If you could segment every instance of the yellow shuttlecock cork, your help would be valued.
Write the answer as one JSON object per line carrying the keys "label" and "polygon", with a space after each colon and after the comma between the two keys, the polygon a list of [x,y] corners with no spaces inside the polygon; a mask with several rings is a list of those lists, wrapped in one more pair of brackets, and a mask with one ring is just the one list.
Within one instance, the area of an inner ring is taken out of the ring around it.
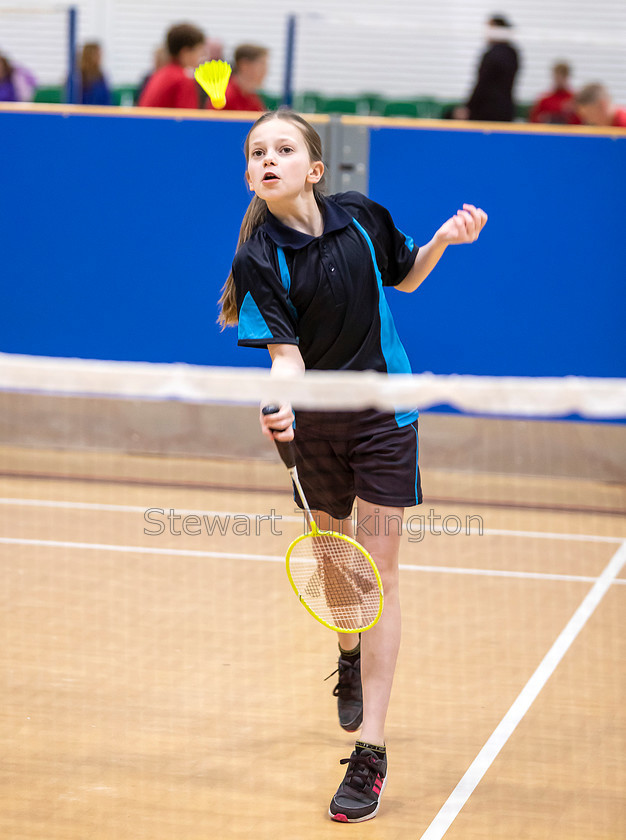
{"label": "yellow shuttlecock cork", "polygon": [[213,60],[204,63],[197,67],[194,74],[196,79],[208,95],[214,108],[221,109],[225,107],[226,101],[226,90],[231,73],[231,67],[227,62],[220,60]]}

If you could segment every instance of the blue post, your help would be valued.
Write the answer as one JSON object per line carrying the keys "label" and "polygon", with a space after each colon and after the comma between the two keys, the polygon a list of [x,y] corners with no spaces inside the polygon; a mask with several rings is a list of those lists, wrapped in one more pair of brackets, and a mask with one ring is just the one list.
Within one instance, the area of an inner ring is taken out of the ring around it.
{"label": "blue post", "polygon": [[66,95],[67,102],[71,104],[76,104],[78,97],[78,92],[76,60],[77,8],[71,6],[68,10],[68,71]]}
{"label": "blue post", "polygon": [[282,105],[285,107],[292,107],[293,101],[293,78],[296,26],[296,15],[292,14],[287,17],[286,47],[285,66]]}

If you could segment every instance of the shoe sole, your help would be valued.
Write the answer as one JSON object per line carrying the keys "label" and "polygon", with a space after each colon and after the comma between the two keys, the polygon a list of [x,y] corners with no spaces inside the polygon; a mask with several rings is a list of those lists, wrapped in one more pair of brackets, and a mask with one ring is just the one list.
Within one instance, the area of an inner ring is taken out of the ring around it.
{"label": "shoe sole", "polygon": [[388,777],[386,774],[379,795],[375,810],[364,816],[356,818],[350,818],[346,815],[341,813],[333,814],[329,807],[329,813],[332,820],[344,823],[357,823],[373,819],[377,814],[380,804],[380,800],[385,789]]}
{"label": "shoe sole", "polygon": [[362,727],[363,715],[362,708],[361,711],[354,720],[344,725],[339,720],[340,727],[345,731],[351,733],[357,732]]}

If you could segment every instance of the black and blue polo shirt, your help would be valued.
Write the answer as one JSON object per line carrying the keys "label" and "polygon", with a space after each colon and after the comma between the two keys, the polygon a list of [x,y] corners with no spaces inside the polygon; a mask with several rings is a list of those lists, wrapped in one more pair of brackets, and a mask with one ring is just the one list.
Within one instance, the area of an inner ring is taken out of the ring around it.
{"label": "black and blue polo shirt", "polygon": [[[314,237],[285,226],[269,212],[266,220],[236,253],[233,264],[239,318],[238,342],[241,346],[266,348],[270,344],[298,344],[307,370],[371,370],[390,373],[411,373],[410,362],[399,338],[382,286],[396,286],[404,279],[414,263],[418,250],[412,239],[399,231],[385,208],[356,191],[325,197],[323,209],[324,229],[321,237]],[[406,426],[417,417],[417,411],[396,413],[397,425]]]}

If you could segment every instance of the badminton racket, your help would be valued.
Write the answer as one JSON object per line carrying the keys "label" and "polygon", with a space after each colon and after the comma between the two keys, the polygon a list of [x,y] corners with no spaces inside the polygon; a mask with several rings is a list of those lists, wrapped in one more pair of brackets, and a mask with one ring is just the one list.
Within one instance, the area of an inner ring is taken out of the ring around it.
{"label": "badminton racket", "polygon": [[[384,602],[381,577],[373,559],[366,549],[352,537],[333,531],[323,531],[319,529],[311,512],[299,479],[296,464],[294,441],[284,442],[273,439],[279,454],[289,473],[302,502],[310,528],[309,532],[296,538],[289,546],[286,555],[286,570],[292,588],[307,611],[324,626],[342,633],[355,633],[364,631],[374,626],[381,616]],[[264,415],[270,415],[280,410],[275,406],[267,406],[262,409]]]}

